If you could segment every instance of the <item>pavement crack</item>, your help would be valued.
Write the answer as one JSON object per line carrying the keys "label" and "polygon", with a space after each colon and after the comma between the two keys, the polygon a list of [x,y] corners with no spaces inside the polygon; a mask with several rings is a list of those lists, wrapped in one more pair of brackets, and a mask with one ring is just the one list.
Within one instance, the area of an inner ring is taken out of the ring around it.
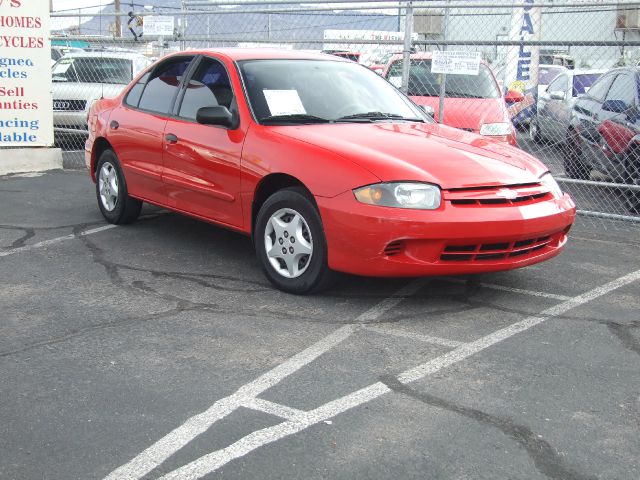
{"label": "pavement crack", "polygon": [[439,397],[426,393],[418,391],[400,382],[396,377],[387,375],[380,378],[381,382],[393,391],[408,396],[425,404],[446,410],[468,418],[490,427],[497,429],[516,442],[525,450],[533,462],[537,470],[549,478],[556,480],[597,480],[596,476],[584,474],[567,465],[564,460],[548,442],[537,435],[527,426],[515,423],[511,418],[497,416],[475,409],[458,405]]}
{"label": "pavement crack", "polygon": [[106,258],[103,250],[95,243],[91,241],[87,235],[81,235],[83,229],[80,227],[74,227],[73,232],[76,237],[82,242],[92,255],[93,261],[103,267],[113,284],[120,287],[124,287],[124,281],[119,272],[117,264],[111,261]]}
{"label": "pavement crack", "polygon": [[85,327],[71,330],[70,332],[64,335],[32,343],[10,350],[0,352],[0,358],[8,357],[14,355],[30,350],[65,342],[72,339],[82,336],[86,334],[110,328],[117,327],[130,323],[151,321],[156,320],[179,313],[183,311],[178,307],[150,314],[142,317],[129,317],[114,321]]}
{"label": "pavement crack", "polygon": [[23,232],[23,235],[14,241],[12,243],[8,248],[1,250],[10,250],[22,247],[27,243],[25,242],[35,236],[35,229],[31,227],[10,226],[0,225],[0,229],[9,230],[18,230]]}
{"label": "pavement crack", "polygon": [[635,321],[628,324],[623,324],[613,321],[601,321],[600,323],[607,326],[610,332],[616,336],[624,347],[639,355],[640,355],[640,340],[632,334],[632,330],[640,328],[640,321]]}

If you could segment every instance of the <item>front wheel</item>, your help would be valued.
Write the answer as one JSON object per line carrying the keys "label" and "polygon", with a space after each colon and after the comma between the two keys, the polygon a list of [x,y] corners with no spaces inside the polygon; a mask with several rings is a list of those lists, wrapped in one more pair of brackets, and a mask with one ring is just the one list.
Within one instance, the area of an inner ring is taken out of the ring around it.
{"label": "front wheel", "polygon": [[[628,156],[623,175],[623,181],[631,186],[640,186],[640,152],[634,149]],[[627,188],[629,189],[623,189],[623,196],[626,207],[629,212],[635,214],[640,214],[640,191],[638,190]]]}
{"label": "front wheel", "polygon": [[100,210],[103,216],[109,223],[116,224],[124,224],[133,222],[139,216],[142,205],[141,201],[129,196],[125,179],[116,154],[110,150],[105,150],[100,156],[97,164],[96,173],[96,194]]}
{"label": "front wheel", "polygon": [[565,151],[563,161],[565,172],[568,177],[573,179],[586,180],[590,178],[591,169],[584,164],[581,157],[582,154],[580,146],[575,137],[577,135],[574,131],[570,130],[567,135]]}
{"label": "front wheel", "polygon": [[536,143],[541,141],[541,137],[538,123],[537,119],[534,117],[530,120],[529,127],[529,137],[532,142],[536,142]]}
{"label": "front wheel", "polygon": [[258,212],[254,234],[255,249],[262,268],[269,281],[281,290],[296,294],[305,294],[319,291],[330,285],[332,273],[327,264],[327,247],[321,219],[316,207],[305,190],[298,188],[288,188],[275,193],[267,199]]}

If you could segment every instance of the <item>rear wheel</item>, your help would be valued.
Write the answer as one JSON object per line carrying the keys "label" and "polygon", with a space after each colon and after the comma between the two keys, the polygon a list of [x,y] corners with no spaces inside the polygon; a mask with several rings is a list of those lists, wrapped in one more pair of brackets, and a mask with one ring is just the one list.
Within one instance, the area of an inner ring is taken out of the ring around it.
{"label": "rear wheel", "polygon": [[103,216],[109,223],[116,224],[123,224],[130,223],[137,219],[140,213],[142,205],[141,201],[131,197],[128,194],[125,178],[116,155],[112,150],[105,150],[100,156],[97,164],[96,173],[96,194],[100,210]]}
{"label": "rear wheel", "polygon": [[327,264],[327,246],[320,216],[315,205],[305,190],[295,187],[278,191],[269,197],[259,210],[256,221],[254,236],[255,249],[263,271],[272,284],[284,291],[296,294],[305,294],[319,291],[329,286],[332,279],[332,273]]}
{"label": "rear wheel", "polygon": [[565,153],[563,160],[564,167],[566,175],[570,178],[584,180],[588,180],[590,177],[591,169],[584,164],[581,157],[582,156],[580,147],[575,136],[577,135],[572,129],[567,134]]}

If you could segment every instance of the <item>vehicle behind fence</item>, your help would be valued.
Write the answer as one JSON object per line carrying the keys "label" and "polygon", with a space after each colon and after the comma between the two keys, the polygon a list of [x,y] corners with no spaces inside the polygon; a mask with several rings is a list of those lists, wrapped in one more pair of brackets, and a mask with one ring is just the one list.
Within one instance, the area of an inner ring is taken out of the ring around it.
{"label": "vehicle behind fence", "polygon": [[195,48],[240,47],[263,47],[325,52],[360,63],[382,76],[408,95],[441,123],[477,134],[476,146],[494,142],[515,145],[544,162],[561,184],[576,200],[582,222],[600,228],[638,231],[640,215],[640,3],[595,1],[540,3],[533,0],[503,7],[479,2],[367,2],[367,6],[339,0],[330,4],[314,0],[298,3],[289,0],[257,1],[162,1],[132,8],[121,4],[52,13],[52,60],[61,57],[53,67],[54,95],[54,119],[58,143],[65,148],[83,150],[87,111],[94,99],[117,95],[150,61],[171,52]]}

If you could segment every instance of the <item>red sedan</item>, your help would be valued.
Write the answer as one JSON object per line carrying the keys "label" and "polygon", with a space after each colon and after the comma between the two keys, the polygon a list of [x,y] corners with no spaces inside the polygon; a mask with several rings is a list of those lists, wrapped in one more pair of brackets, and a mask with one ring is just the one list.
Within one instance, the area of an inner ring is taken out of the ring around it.
{"label": "red sedan", "polygon": [[298,294],[316,291],[328,285],[332,270],[370,276],[413,276],[463,274],[512,269],[537,263],[557,255],[564,246],[575,215],[575,204],[559,187],[542,163],[519,150],[474,134],[435,124],[422,110],[377,74],[363,66],[332,56],[302,52],[246,49],[219,49],[182,52],[163,58],[138,77],[118,98],[98,100],[90,109],[86,162],[95,185],[99,208],[108,222],[119,224],[136,220],[143,201],[155,204],[251,235],[262,267],[269,280],[280,289]]}

